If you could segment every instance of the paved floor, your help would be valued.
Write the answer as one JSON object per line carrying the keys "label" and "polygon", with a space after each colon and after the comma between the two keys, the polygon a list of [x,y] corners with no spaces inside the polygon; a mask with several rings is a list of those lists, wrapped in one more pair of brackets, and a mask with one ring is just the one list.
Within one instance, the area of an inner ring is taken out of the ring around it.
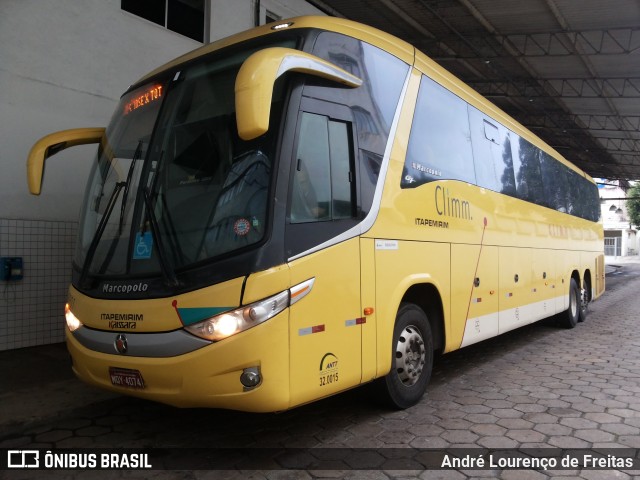
{"label": "paved floor", "polygon": [[[152,447],[157,448],[247,447],[444,448],[450,447],[515,448],[640,448],[640,263],[619,265],[610,270],[611,278],[607,294],[591,306],[588,319],[571,331],[539,323],[445,356],[437,362],[428,393],[417,406],[404,411],[388,411],[371,401],[370,389],[363,388],[280,414],[249,414],[200,409],[183,410],[93,390],[70,377],[66,353],[61,345],[0,353],[0,448]],[[541,471],[529,470],[371,470],[271,470],[230,472],[212,471],[159,472],[159,478],[232,478],[279,479],[344,478],[362,479],[447,478],[457,479],[487,477],[544,479],[549,478],[640,478],[640,471],[588,470]],[[91,472],[91,478],[145,478],[149,473],[131,472]],[[60,478],[88,478],[88,472],[61,471],[47,477]],[[11,478],[35,478],[31,471],[0,472]]]}

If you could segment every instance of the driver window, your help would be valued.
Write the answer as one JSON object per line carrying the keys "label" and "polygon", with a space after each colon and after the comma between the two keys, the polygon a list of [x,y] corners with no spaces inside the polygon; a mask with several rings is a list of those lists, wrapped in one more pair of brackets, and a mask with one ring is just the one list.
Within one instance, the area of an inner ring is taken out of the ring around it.
{"label": "driver window", "polygon": [[304,112],[302,114],[298,146],[294,166],[290,218],[292,223],[318,222],[352,218],[355,213],[355,197],[353,165],[349,140],[349,123],[331,120],[326,116]]}

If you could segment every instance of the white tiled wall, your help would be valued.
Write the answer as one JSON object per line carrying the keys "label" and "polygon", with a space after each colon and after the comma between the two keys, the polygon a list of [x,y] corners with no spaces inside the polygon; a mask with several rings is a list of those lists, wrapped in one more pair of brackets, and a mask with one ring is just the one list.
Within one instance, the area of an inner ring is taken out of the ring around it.
{"label": "white tiled wall", "polygon": [[0,350],[4,350],[60,342],[64,340],[64,318],[63,311],[71,276],[71,263],[73,255],[78,222],[8,219],[0,219],[0,256],[23,257],[23,279],[12,282],[0,281]]}

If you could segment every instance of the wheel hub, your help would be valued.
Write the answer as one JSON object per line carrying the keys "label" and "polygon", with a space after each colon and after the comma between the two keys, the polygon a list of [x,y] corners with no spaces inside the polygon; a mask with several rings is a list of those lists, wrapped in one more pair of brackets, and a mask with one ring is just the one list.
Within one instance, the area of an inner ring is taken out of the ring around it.
{"label": "wheel hub", "polygon": [[404,385],[411,386],[417,382],[423,370],[426,360],[426,352],[423,339],[418,329],[414,326],[410,325],[404,329],[398,339],[396,346],[396,369],[399,378]]}

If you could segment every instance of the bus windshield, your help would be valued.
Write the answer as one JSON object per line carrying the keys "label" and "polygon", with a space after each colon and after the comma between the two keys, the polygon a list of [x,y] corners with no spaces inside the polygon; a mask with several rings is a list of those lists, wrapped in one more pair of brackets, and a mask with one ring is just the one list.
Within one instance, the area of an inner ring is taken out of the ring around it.
{"label": "bus windshield", "polygon": [[[250,142],[242,141],[237,135],[234,100],[234,85],[239,66],[255,49],[225,56],[207,57],[169,75],[149,82],[123,96],[101,143],[86,192],[75,259],[76,267],[82,271],[82,276],[156,276],[162,274],[174,278],[174,271],[257,244],[264,238],[275,140],[272,132]],[[276,90],[273,102],[282,101]]]}

